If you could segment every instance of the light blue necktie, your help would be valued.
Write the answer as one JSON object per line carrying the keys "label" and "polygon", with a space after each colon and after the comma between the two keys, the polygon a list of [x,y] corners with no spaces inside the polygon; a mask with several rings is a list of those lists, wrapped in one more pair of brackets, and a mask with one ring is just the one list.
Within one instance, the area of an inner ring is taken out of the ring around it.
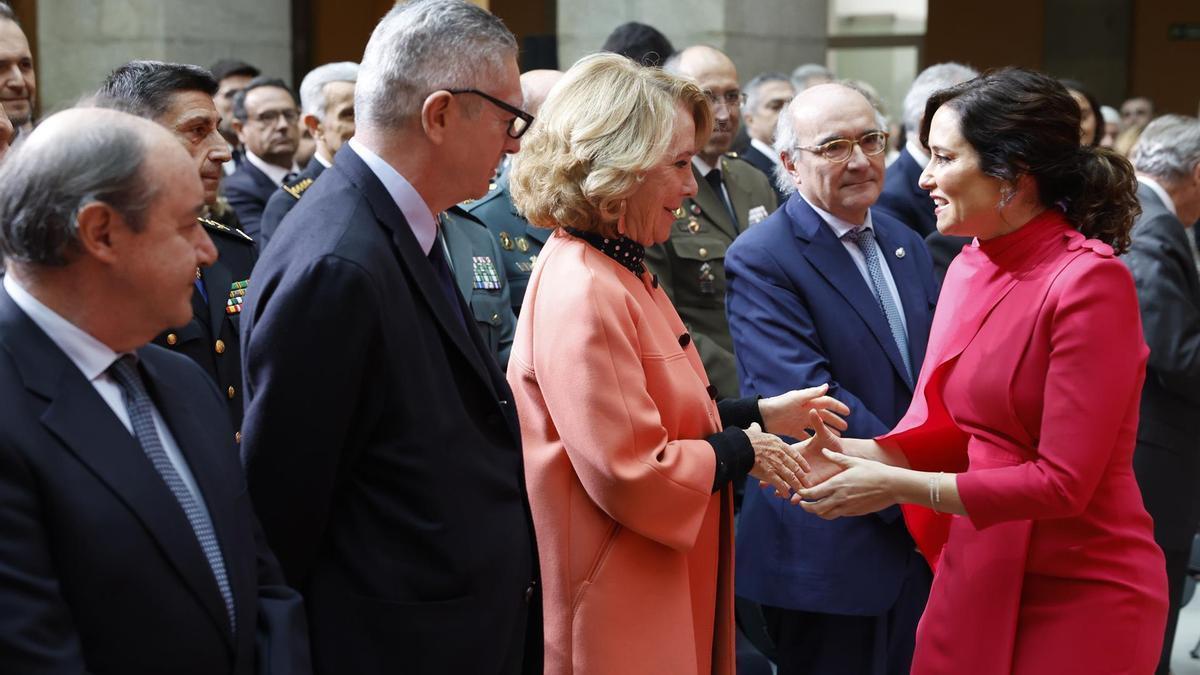
{"label": "light blue necktie", "polygon": [[885,316],[911,382],[913,378],[913,370],[909,353],[907,336],[898,305],[888,287],[882,268],[883,263],[880,259],[879,250],[876,245],[872,230],[866,227],[850,231],[844,235],[846,239],[856,244],[864,256],[873,292],[882,312]]}
{"label": "light blue necktie", "polygon": [[116,360],[108,369],[108,373],[120,386],[136,439],[153,465],[181,506],[211,568],[228,612],[232,629],[236,631],[234,602],[221,551],[209,515],[193,496],[169,459],[163,447],[153,419],[152,403],[137,369],[135,356],[125,355]]}

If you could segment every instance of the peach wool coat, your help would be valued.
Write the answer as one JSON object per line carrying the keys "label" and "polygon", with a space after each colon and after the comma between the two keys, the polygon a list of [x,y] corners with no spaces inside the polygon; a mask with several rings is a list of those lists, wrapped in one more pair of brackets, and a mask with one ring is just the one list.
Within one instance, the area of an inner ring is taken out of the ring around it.
{"label": "peach wool coat", "polygon": [[527,290],[507,373],[521,422],[527,488],[536,531],[543,584],[545,628],[545,669],[546,675],[735,673],[732,571],[732,496],[728,484],[713,494],[716,458],[706,437],[721,430],[717,406],[708,393],[709,384],[694,344],[680,337],[688,332],[667,296],[648,271],[638,276],[585,241],[558,230],[543,249]]}

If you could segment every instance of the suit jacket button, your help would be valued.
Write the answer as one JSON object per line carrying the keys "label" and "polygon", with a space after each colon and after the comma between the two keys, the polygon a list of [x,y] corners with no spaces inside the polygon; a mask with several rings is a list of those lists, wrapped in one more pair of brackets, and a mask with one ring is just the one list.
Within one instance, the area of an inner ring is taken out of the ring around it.
{"label": "suit jacket button", "polygon": [[499,313],[493,313],[490,319],[490,323],[495,326],[495,325],[499,325],[501,321]]}
{"label": "suit jacket button", "polygon": [[169,333],[166,338],[167,345],[173,346],[177,344],[178,340],[177,335],[173,333]]}
{"label": "suit jacket button", "polygon": [[531,582],[527,588],[525,592],[525,600],[528,604],[531,602],[534,594],[534,587],[537,582]]}
{"label": "suit jacket button", "polygon": [[217,354],[223,354],[226,348],[224,342],[220,339],[216,339],[214,349]]}
{"label": "suit jacket button", "polygon": [[232,385],[228,387],[227,391],[227,395],[229,399],[235,398],[236,392],[235,388]]}
{"label": "suit jacket button", "polygon": [[235,432],[235,443],[240,444],[242,437],[242,435],[240,431],[236,431],[238,432]]}
{"label": "suit jacket button", "polygon": [[707,258],[708,254],[708,252],[706,248],[702,247],[698,249],[698,253],[699,255],[702,259]]}

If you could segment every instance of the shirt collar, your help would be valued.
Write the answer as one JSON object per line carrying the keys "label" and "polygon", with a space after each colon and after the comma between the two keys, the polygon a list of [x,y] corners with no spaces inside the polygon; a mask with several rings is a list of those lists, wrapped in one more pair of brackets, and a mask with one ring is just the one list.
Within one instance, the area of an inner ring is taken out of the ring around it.
{"label": "shirt collar", "polygon": [[830,227],[839,240],[851,231],[863,228],[872,229],[872,219],[869,209],[862,225],[857,225],[839,218],[815,205],[810,201],[801,193],[796,191],[801,197]]}
{"label": "shirt collar", "polygon": [[698,170],[701,176],[707,176],[709,172],[715,168],[719,170],[719,166],[715,167],[707,163],[698,155],[694,155],[692,159],[693,166]]}
{"label": "shirt collar", "polygon": [[919,140],[912,138],[908,138],[905,148],[917,164],[923,169],[927,166],[930,160],[930,156],[920,144]]}
{"label": "shirt collar", "polygon": [[1153,191],[1160,199],[1170,213],[1178,218],[1178,214],[1173,201],[1166,190],[1155,180],[1146,176],[1138,175],[1137,179],[1140,184],[1144,185]]}
{"label": "shirt collar", "polygon": [[120,355],[91,335],[43,304],[25,289],[10,272],[3,277],[3,287],[18,306],[66,355],[90,382],[104,373]]}
{"label": "shirt collar", "polygon": [[267,162],[248,149],[245,151],[245,158],[253,166],[265,174],[277,186],[282,185],[287,174],[291,172],[298,172],[298,168],[294,163],[291,169],[280,167]]}
{"label": "shirt collar", "polygon": [[323,168],[327,169],[332,167],[332,162],[327,160],[322,156],[320,152],[315,152],[313,157]]}
{"label": "shirt collar", "polygon": [[351,148],[367,165],[384,186],[399,208],[407,221],[423,252],[428,256],[437,238],[437,222],[431,210],[417,191],[397,170],[354,138],[347,142]]}
{"label": "shirt collar", "polygon": [[767,157],[772,160],[775,165],[780,165],[781,161],[778,155],[772,147],[766,143],[756,138],[751,138],[750,143],[754,147]]}

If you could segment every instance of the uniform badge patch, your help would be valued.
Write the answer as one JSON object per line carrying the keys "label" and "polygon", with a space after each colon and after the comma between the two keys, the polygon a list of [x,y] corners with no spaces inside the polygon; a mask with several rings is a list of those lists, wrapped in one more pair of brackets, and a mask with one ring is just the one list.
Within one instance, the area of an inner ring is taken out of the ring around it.
{"label": "uniform badge patch", "polygon": [[492,258],[488,256],[475,256],[472,258],[473,266],[473,289],[495,290],[499,290],[501,286],[498,273]]}
{"label": "uniform badge patch", "polygon": [[248,279],[246,280],[238,281],[231,284],[226,307],[225,310],[227,314],[236,314],[241,312],[245,294],[248,286]]}
{"label": "uniform badge patch", "polygon": [[769,214],[764,206],[759,205],[751,209],[748,213],[747,219],[748,225],[753,225],[767,218]]}

